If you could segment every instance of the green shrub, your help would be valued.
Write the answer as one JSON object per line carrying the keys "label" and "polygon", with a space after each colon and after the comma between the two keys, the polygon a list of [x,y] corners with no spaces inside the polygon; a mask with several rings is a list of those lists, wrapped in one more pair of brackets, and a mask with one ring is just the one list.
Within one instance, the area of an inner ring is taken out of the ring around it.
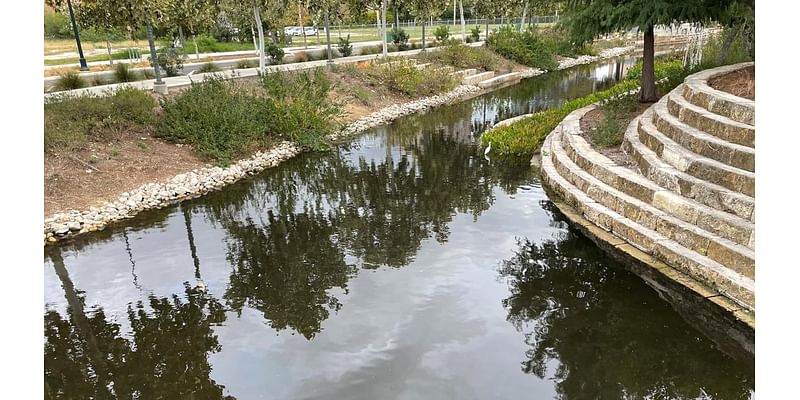
{"label": "green shrub", "polygon": [[212,62],[207,62],[209,63],[205,63],[198,68],[197,72],[200,73],[209,73],[218,72],[222,70],[219,66]]}
{"label": "green shrub", "polygon": [[284,52],[283,49],[274,43],[268,43],[266,47],[265,51],[270,60],[270,63],[275,64],[280,64],[284,56]]}
{"label": "green shrub", "polygon": [[136,81],[141,79],[142,76],[135,72],[130,69],[130,66],[126,63],[117,63],[113,71],[114,80],[119,83]]}
{"label": "green shrub", "polygon": [[119,88],[111,94],[74,96],[67,95],[55,96],[47,98],[44,105],[44,135],[45,151],[72,150],[78,148],[90,138],[100,138],[131,127],[146,128],[151,127],[155,118],[153,110],[155,103],[154,99],[147,93],[141,90],[130,88]]}
{"label": "green shrub", "polygon": [[257,66],[256,62],[249,60],[239,60],[235,66],[235,69],[245,69],[252,68]]}
{"label": "green shrub", "polygon": [[143,75],[145,78],[146,79],[154,79],[155,77],[154,69],[146,68],[142,70]]}
{"label": "green shrub", "polygon": [[[184,56],[178,53],[175,48],[167,47],[160,47],[157,52],[157,57],[158,65],[167,77],[177,76],[183,68],[183,64]],[[151,60],[151,67],[153,64]]]}
{"label": "green shrub", "polygon": [[161,100],[163,118],[157,129],[157,136],[170,141],[190,144],[201,154],[223,164],[229,163],[236,157],[270,144],[279,139],[291,140],[304,146],[320,149],[323,145],[323,138],[339,128],[333,121],[339,110],[328,98],[330,83],[320,70],[264,74],[258,86],[249,85],[242,81],[213,78],[193,85],[173,98]]}
{"label": "green shrub", "polygon": [[44,16],[44,34],[46,38],[72,38],[72,32],[70,24],[69,17],[63,13],[49,11],[45,11]]}
{"label": "green shrub", "polygon": [[393,40],[392,41],[398,50],[403,51],[409,49],[408,41],[410,36],[401,28],[395,27],[391,29]]}
{"label": "green shrub", "polygon": [[481,28],[478,26],[476,26],[470,30],[470,37],[474,43],[480,40]]}
{"label": "green shrub", "polygon": [[434,36],[436,37],[437,41],[443,41],[449,38],[450,34],[449,30],[449,26],[445,25],[439,25],[441,26],[437,26],[434,32]]}
{"label": "green shrub", "polygon": [[[487,132],[481,136],[481,140],[484,145],[493,144],[493,152],[503,155],[532,155],[545,138],[570,112],[597,102],[614,98],[639,87],[639,80],[634,72],[630,72],[623,81],[604,91],[598,92],[572,100],[559,107],[539,112],[530,117],[511,124]],[[676,69],[672,61],[656,62],[655,70],[658,90],[662,93],[678,86],[691,71],[682,69]],[[623,96],[627,98],[614,99],[608,102],[619,110],[628,110],[636,105],[632,102],[633,96]]]}
{"label": "green shrub", "polygon": [[532,31],[528,30],[520,33],[508,26],[500,27],[498,32],[491,34],[487,40],[487,45],[490,49],[507,58],[528,66],[550,71],[555,69],[559,66],[554,57],[554,53],[550,46]]}
{"label": "green shrub", "polygon": [[464,69],[469,68],[473,68],[485,70],[495,70],[502,64],[507,64],[509,63],[487,48],[483,47],[473,47],[461,44],[443,46],[436,51],[421,53],[418,57],[421,61],[438,63]]}
{"label": "green shrub", "polygon": [[340,54],[344,57],[348,57],[352,55],[353,47],[350,42],[350,34],[348,34],[346,38],[339,38],[339,42],[337,48]]}
{"label": "green shrub", "polygon": [[53,86],[53,90],[58,91],[70,90],[79,89],[87,86],[86,81],[76,72],[67,72],[60,75]]}
{"label": "green shrub", "polygon": [[405,60],[389,63],[376,63],[371,65],[367,70],[367,74],[375,79],[383,85],[393,91],[412,96],[421,96],[434,94],[450,90],[456,87],[459,83],[450,74],[437,68],[429,68],[424,71],[417,68],[415,63]]}

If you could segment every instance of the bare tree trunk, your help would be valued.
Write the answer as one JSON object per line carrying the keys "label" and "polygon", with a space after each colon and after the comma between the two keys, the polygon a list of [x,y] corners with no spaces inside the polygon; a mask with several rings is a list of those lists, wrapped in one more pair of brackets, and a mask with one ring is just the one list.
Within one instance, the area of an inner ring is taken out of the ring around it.
{"label": "bare tree trunk", "polygon": [[265,73],[265,66],[264,41],[264,37],[263,28],[260,16],[259,6],[256,4],[254,7],[254,16],[258,32],[259,46],[259,69],[262,74]]}
{"label": "bare tree trunk", "polygon": [[386,39],[386,11],[387,3],[386,5],[387,0],[382,0],[381,5],[382,3],[381,20],[381,24],[383,31],[382,37],[381,39],[382,43],[382,47],[383,59],[387,58],[387,52],[388,54]]}
{"label": "bare tree trunk", "polygon": [[639,101],[643,103],[650,103],[658,100],[656,92],[654,68],[654,35],[653,26],[647,26],[644,35],[643,60],[640,94]]}
{"label": "bare tree trunk", "polygon": [[326,6],[326,8],[324,16],[324,20],[326,32],[327,50],[328,64],[333,64],[332,53],[330,38],[329,12],[329,11]]}
{"label": "bare tree trunk", "polygon": [[302,32],[304,49],[308,49],[307,42],[307,38],[302,17],[302,12],[300,3],[298,3],[298,22],[300,25]]}
{"label": "bare tree trunk", "polygon": [[459,0],[460,17],[461,21],[462,33],[462,41],[465,42],[467,37],[466,32],[466,26],[464,16],[463,4],[463,0]]}
{"label": "bare tree trunk", "polygon": [[526,1],[524,5],[521,23],[520,22],[520,27],[519,31],[521,32],[522,31],[525,24],[527,14],[528,6],[528,2]]}
{"label": "bare tree trunk", "polygon": [[179,37],[181,45],[181,50],[182,48],[184,55],[185,53],[185,41],[184,34],[182,29],[183,28],[179,26],[178,29]]}
{"label": "bare tree trunk", "polygon": [[254,47],[256,53],[259,53],[259,47],[256,38],[255,31],[251,23],[251,34]]}
{"label": "bare tree trunk", "polygon": [[456,0],[453,0],[453,26],[457,25],[456,24]]}
{"label": "bare tree trunk", "polygon": [[106,32],[105,38],[108,56],[109,62],[110,65],[113,66],[113,59],[110,41],[109,40],[108,35]]}
{"label": "bare tree trunk", "polygon": [[421,51],[425,51],[426,49],[426,29],[425,31],[426,22],[427,21],[423,20],[422,25],[422,47]]}

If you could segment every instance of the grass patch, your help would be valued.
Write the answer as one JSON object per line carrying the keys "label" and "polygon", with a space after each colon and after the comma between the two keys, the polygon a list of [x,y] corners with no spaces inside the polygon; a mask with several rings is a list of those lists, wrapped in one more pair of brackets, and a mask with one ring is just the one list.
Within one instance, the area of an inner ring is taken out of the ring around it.
{"label": "grass patch", "polygon": [[419,54],[417,58],[422,62],[429,62],[447,65],[462,69],[473,68],[487,71],[500,69],[509,70],[512,68],[511,64],[496,53],[485,47],[473,47],[462,44],[455,44],[443,46],[435,51],[427,52]]}
{"label": "grass patch", "polygon": [[[49,66],[71,64],[75,64],[79,63],[79,57],[72,57],[68,58],[54,59],[44,60],[44,65]],[[112,52],[112,60],[125,60],[129,59],[129,55],[127,50]],[[100,55],[94,55],[85,57],[87,62],[108,61],[108,54],[104,54]]]}
{"label": "grass patch", "polygon": [[122,88],[117,90],[112,94],[75,96],[63,95],[46,98],[44,106],[44,133],[45,151],[50,152],[79,149],[89,138],[102,138],[132,127],[143,128],[151,127],[156,118],[153,109],[156,101],[146,92],[131,88]]}
{"label": "grass patch", "polygon": [[594,144],[601,147],[607,148],[616,146],[622,143],[624,133],[624,129],[629,121],[626,116],[637,109],[637,102],[633,94],[627,94],[607,99],[601,102],[600,107],[602,107],[603,116],[598,126],[589,133]]}
{"label": "grass patch", "polygon": [[120,83],[125,82],[131,82],[141,80],[143,76],[130,69],[129,65],[124,63],[118,63],[114,69],[113,76],[115,81]]}
{"label": "grass patch", "polygon": [[87,86],[87,82],[77,73],[73,72],[67,72],[59,76],[59,77],[53,86],[53,91],[61,91],[79,89]]}
{"label": "grass patch", "polygon": [[190,144],[201,154],[223,165],[229,163],[236,157],[269,145],[276,140],[289,140],[304,146],[316,149],[324,147],[323,137],[339,129],[333,121],[339,110],[328,98],[330,83],[320,70],[265,74],[257,85],[241,81],[213,78],[197,84],[169,99],[162,99],[163,118],[157,129],[157,136],[169,141]]}
{"label": "grass patch", "polygon": [[529,30],[522,32],[518,32],[509,26],[500,28],[498,32],[490,34],[486,42],[488,48],[492,50],[506,58],[528,66],[548,71],[557,70],[558,62],[554,59],[555,52],[551,43],[533,31]]}
{"label": "grass patch", "polygon": [[210,62],[202,65],[197,69],[198,73],[210,73],[217,72],[221,71],[221,68],[217,65],[214,63]]}
{"label": "grass patch", "polygon": [[422,96],[435,94],[454,89],[458,85],[458,81],[447,72],[435,67],[428,68],[423,71],[416,67],[416,63],[408,60],[399,60],[391,63],[373,63],[367,68],[366,73],[381,84],[396,92],[412,96]]}

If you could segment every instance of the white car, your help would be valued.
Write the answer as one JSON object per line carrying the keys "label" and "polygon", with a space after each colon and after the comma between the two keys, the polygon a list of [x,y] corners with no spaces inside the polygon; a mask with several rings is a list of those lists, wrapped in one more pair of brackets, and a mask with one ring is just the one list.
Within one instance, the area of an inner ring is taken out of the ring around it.
{"label": "white car", "polygon": [[301,27],[293,26],[289,26],[284,28],[284,31],[285,35],[293,36],[302,35],[302,29]]}

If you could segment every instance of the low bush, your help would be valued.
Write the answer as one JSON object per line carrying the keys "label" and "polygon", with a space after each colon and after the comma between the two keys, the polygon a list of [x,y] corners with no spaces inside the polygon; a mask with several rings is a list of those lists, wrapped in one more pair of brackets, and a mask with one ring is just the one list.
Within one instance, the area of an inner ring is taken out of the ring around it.
{"label": "low bush", "polygon": [[268,43],[266,47],[265,52],[269,58],[271,64],[277,64],[281,63],[284,56],[284,52],[283,49],[274,43]]}
{"label": "low bush", "polygon": [[222,164],[227,164],[238,156],[270,144],[276,140],[290,140],[310,148],[320,148],[324,146],[323,138],[339,128],[333,121],[339,110],[328,98],[330,83],[320,70],[265,74],[256,86],[242,81],[213,78],[197,84],[169,99],[162,99],[163,118],[157,129],[157,135],[165,140],[190,144],[201,154]]}
{"label": "low bush", "polygon": [[46,98],[44,106],[44,137],[45,151],[73,150],[78,148],[90,138],[105,137],[118,132],[132,128],[148,128],[153,125],[155,118],[154,112],[155,100],[147,93],[141,90],[130,88],[120,88],[110,94],[74,96],[64,95]]}
{"label": "low bush", "polygon": [[434,94],[450,90],[456,87],[459,83],[449,73],[438,68],[431,67],[424,70],[417,68],[415,63],[404,60],[388,63],[376,63],[371,65],[367,70],[367,74],[393,91],[404,94],[414,96],[421,96]]}
{"label": "low bush", "polygon": [[481,28],[478,26],[476,26],[470,30],[470,37],[474,43],[480,40]]}
{"label": "low bush", "polygon": [[235,68],[236,69],[244,69],[253,68],[257,66],[257,62],[256,62],[249,60],[241,60],[236,63]]}
{"label": "low bush", "polygon": [[439,25],[441,26],[437,26],[434,32],[434,36],[436,37],[437,41],[444,41],[449,38],[450,34],[449,30],[449,26],[445,25]]}
{"label": "low bush", "polygon": [[[157,57],[158,65],[166,76],[170,77],[179,75],[181,70],[183,69],[183,64],[184,56],[178,53],[175,48],[167,47],[160,47],[157,52]],[[151,67],[153,64],[151,60]]]}
{"label": "low bush", "polygon": [[510,63],[489,49],[484,47],[473,47],[462,44],[442,46],[436,51],[421,53],[417,58],[424,62],[433,62],[464,69],[469,68],[473,68],[485,70],[494,70],[502,66],[508,68]]}
{"label": "low bush", "polygon": [[518,32],[510,27],[506,26],[500,28],[498,32],[491,34],[487,40],[487,45],[490,49],[507,58],[528,66],[550,71],[555,69],[559,66],[554,57],[554,53],[550,46],[541,38],[531,30],[527,30],[524,32]]}
{"label": "low bush", "polygon": [[348,34],[346,38],[339,38],[339,42],[337,48],[340,54],[344,57],[348,57],[352,55],[353,47],[350,42],[350,35]]}
{"label": "low bush", "polygon": [[153,69],[148,68],[145,68],[143,71],[142,69],[143,75],[146,79],[153,79],[155,78],[155,74]]}
{"label": "low bush", "polygon": [[126,63],[117,63],[113,71],[114,80],[119,83],[127,82],[131,82],[141,80],[143,76],[130,69],[129,65]]}
{"label": "low bush", "polygon": [[409,35],[401,28],[395,27],[391,29],[392,37],[392,41],[396,48],[401,51],[408,50],[410,45],[408,43],[409,39]]}
{"label": "low bush", "polygon": [[604,147],[612,147],[621,144],[624,134],[625,125],[628,120],[626,116],[637,109],[637,103],[634,94],[625,94],[620,96],[614,97],[604,100],[600,104],[603,116],[599,124],[590,133],[592,140],[597,146]]}
{"label": "low bush", "polygon": [[207,63],[205,63],[198,68],[197,72],[200,73],[210,73],[222,71],[220,67],[214,63],[210,62]]}
{"label": "low bush", "polygon": [[304,62],[309,61],[310,58],[308,53],[305,51],[298,51],[293,53],[293,56],[294,62]]}
{"label": "low bush", "polygon": [[87,86],[87,82],[76,72],[66,72],[61,74],[53,86],[53,91],[59,91],[79,89]]}

